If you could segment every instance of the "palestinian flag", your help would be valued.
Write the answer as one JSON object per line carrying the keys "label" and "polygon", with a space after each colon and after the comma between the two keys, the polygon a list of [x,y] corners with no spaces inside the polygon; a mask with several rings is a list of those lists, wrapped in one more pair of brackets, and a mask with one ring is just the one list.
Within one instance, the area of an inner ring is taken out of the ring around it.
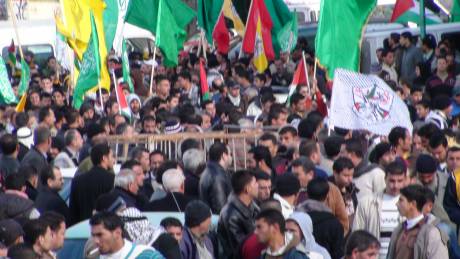
{"label": "palestinian flag", "polygon": [[[404,23],[411,22],[419,24],[420,20],[420,8],[419,3],[414,0],[398,0],[395,4],[394,8],[390,22]],[[435,24],[442,23],[442,20],[429,9],[425,8],[425,18],[426,24]]]}
{"label": "palestinian flag", "polygon": [[200,59],[200,84],[201,88],[202,100],[205,101],[210,99],[210,97],[207,80],[206,71],[204,65],[204,60],[202,59]]}
{"label": "palestinian flag", "polygon": [[307,85],[308,77],[307,73],[306,72],[306,63],[304,54],[302,52],[302,60],[300,60],[298,64],[295,72],[293,76],[293,80],[290,86],[289,87],[288,102],[293,93],[294,94],[298,85]]}
{"label": "palestinian flag", "polygon": [[120,114],[121,114],[129,118],[131,118],[131,112],[129,107],[127,101],[125,94],[124,94],[121,86],[119,85],[117,85],[116,90],[115,88],[116,92],[117,101],[119,105]]}
{"label": "palestinian flag", "polygon": [[242,44],[242,49],[245,53],[254,54],[254,65],[259,73],[263,73],[268,66],[268,60],[274,59],[275,55],[272,42],[271,30],[273,26],[272,20],[263,0],[253,0],[250,10],[245,33]]}

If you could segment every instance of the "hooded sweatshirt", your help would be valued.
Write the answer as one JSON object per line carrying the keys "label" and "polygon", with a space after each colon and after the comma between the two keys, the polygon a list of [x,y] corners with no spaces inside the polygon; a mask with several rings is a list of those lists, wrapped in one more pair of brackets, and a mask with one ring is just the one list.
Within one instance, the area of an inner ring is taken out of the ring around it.
{"label": "hooded sweatshirt", "polygon": [[331,257],[327,250],[323,247],[316,243],[315,239],[313,235],[313,224],[311,219],[309,215],[305,213],[301,212],[294,212],[289,216],[288,220],[294,221],[299,226],[303,236],[301,243],[309,254],[308,254],[310,259],[331,259]]}

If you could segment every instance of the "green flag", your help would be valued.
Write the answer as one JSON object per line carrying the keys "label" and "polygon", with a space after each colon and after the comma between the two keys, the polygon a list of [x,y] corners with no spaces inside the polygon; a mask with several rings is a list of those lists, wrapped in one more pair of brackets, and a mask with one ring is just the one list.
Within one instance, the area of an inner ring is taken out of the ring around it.
{"label": "green flag", "polygon": [[17,99],[12,89],[8,76],[7,70],[3,58],[0,57],[0,103],[3,104],[7,104],[16,103]]}
{"label": "green flag", "polygon": [[130,92],[133,93],[134,93],[134,88],[130,75],[130,69],[128,55],[126,45],[126,40],[123,40],[122,43],[122,67],[123,77],[123,81],[129,85]]}
{"label": "green flag", "polygon": [[266,6],[272,20],[273,25],[272,30],[272,42],[276,57],[278,56],[281,50],[281,44],[284,44],[284,42],[280,42],[278,38],[278,34],[283,30],[286,25],[292,21],[293,17],[291,12],[283,0],[264,0]]}
{"label": "green flag", "polygon": [[78,110],[83,102],[83,98],[86,92],[94,87],[98,85],[100,77],[101,62],[100,58],[99,49],[98,34],[93,15],[91,12],[91,34],[87,48],[83,55],[83,57],[80,69],[80,73],[75,86],[73,105]]}
{"label": "green flag", "polygon": [[[105,0],[106,7],[103,12],[103,21],[105,38],[107,50],[109,51],[113,48],[112,47],[115,37],[117,30],[118,25],[119,7],[118,0]],[[123,0],[123,2],[127,2],[129,0]]]}
{"label": "green flag", "polygon": [[320,64],[327,70],[328,79],[333,79],[335,68],[342,68],[354,71],[359,71],[360,57],[361,40],[364,26],[367,22],[369,16],[376,5],[377,0],[321,0],[320,13],[318,28],[315,42],[316,56],[319,60]]}
{"label": "green flag", "polygon": [[297,21],[297,16],[295,12],[291,20],[278,32],[277,37],[277,41],[280,45],[280,51],[285,52],[289,52],[293,51],[296,45],[298,36]]}
{"label": "green flag", "polygon": [[178,57],[179,49],[182,49],[186,38],[185,26],[193,19],[196,14],[193,10],[180,0],[138,0],[130,2],[127,13],[124,21],[149,31],[156,36],[155,45],[160,48],[164,56],[165,66],[176,66],[178,62]]}
{"label": "green flag", "polygon": [[460,22],[460,0],[453,0],[451,11],[451,22]]}
{"label": "green flag", "polygon": [[21,77],[18,92],[18,96],[22,96],[27,90],[29,85],[30,79],[30,69],[26,61],[22,58],[21,59]]}
{"label": "green flag", "polygon": [[198,0],[198,5],[197,3],[198,8],[197,13],[198,26],[204,30],[206,34],[206,38],[209,43],[213,42],[212,32],[213,33],[215,26],[219,18],[224,2],[223,0]]}

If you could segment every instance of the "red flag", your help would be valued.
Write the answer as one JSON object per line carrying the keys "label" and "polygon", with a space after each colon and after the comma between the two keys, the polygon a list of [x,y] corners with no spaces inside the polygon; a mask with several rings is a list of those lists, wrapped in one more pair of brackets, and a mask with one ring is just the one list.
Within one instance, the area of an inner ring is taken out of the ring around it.
{"label": "red flag", "polygon": [[413,0],[397,0],[394,6],[393,12],[391,17],[390,22],[394,22],[397,18],[410,9],[415,6]]}
{"label": "red flag", "polygon": [[257,28],[258,21],[260,22],[261,28],[261,38],[265,55],[268,60],[274,59],[275,55],[272,43],[271,28],[272,30],[273,24],[270,15],[265,5],[264,0],[253,0],[251,6],[248,17],[245,34],[243,40],[242,50],[246,53],[253,54],[256,46]]}
{"label": "red flag", "polygon": [[206,71],[204,67],[204,60],[202,59],[200,59],[200,83],[201,87],[202,99],[203,101],[208,100],[210,99],[208,86],[207,81]]}
{"label": "red flag", "polygon": [[225,18],[223,12],[221,12],[221,13],[216,24],[215,25],[212,35],[215,42],[216,43],[218,52],[224,54],[228,53],[230,46],[230,40],[229,31],[227,27],[225,22]]}

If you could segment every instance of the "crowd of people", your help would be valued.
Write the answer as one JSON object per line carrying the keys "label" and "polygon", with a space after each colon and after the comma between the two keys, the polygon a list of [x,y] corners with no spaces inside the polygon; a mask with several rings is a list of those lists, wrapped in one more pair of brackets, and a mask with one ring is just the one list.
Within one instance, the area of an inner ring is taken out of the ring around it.
{"label": "crowd of people", "polygon": [[[17,112],[14,106],[1,105],[0,170],[0,231],[1,255],[13,258],[56,258],[63,245],[66,228],[88,219],[91,231],[84,249],[84,258],[297,258],[399,258],[460,258],[458,232],[460,221],[460,137],[456,136],[460,113],[460,65],[456,63],[457,52],[452,42],[445,40],[438,42],[430,34],[421,40],[421,47],[417,47],[411,34],[407,32],[400,34],[392,33],[377,52],[378,62],[371,67],[406,102],[414,127],[413,132],[396,125],[387,136],[376,136],[366,131],[355,131],[337,127],[328,128],[327,111],[313,93],[318,90],[328,100],[332,90],[323,70],[314,68],[314,53],[304,39],[300,39],[293,53],[281,53],[263,74],[257,73],[249,57],[230,60],[220,53],[206,53],[207,81],[210,97],[205,99],[200,87],[199,59],[195,51],[181,52],[178,67],[165,68],[160,58],[133,52],[129,55],[134,92],[130,92],[129,82],[123,82],[121,60],[113,54],[108,57],[107,65],[117,78],[117,82],[126,94],[130,113],[122,112],[115,91],[102,90],[88,95],[78,110],[72,104],[71,76],[51,56],[42,67],[35,63],[33,52],[24,53],[31,71],[25,111]],[[232,147],[223,141],[203,141],[191,138],[181,139],[175,148],[150,150],[135,141],[138,134],[166,134],[221,131],[229,126],[231,132],[258,132],[258,139],[246,139],[249,149],[241,162],[242,146]],[[299,85],[287,103],[279,103],[271,86],[289,86],[302,52],[306,51],[310,85]],[[127,157],[121,157],[116,144],[107,142],[107,136],[122,136],[133,139]],[[144,212],[178,212],[184,214],[184,222],[174,217],[163,218],[159,227],[152,224]],[[60,194],[64,184],[62,169],[76,169],[67,201]],[[9,66],[12,87],[17,93],[21,69]],[[156,66],[154,81],[150,82],[152,66]],[[120,163],[120,170],[113,167]]]}

